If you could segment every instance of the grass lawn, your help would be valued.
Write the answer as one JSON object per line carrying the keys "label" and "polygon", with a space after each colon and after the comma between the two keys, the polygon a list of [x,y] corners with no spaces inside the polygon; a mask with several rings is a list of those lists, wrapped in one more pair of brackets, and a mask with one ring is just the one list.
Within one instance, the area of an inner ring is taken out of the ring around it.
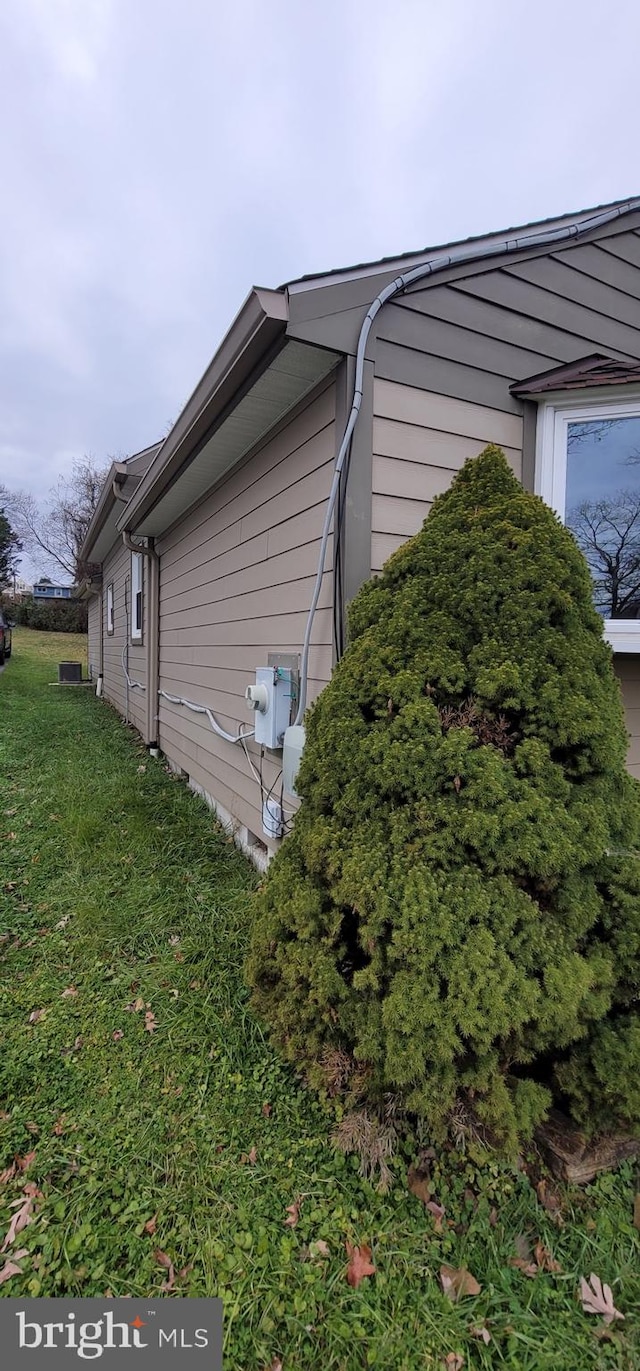
{"label": "grass lawn", "polygon": [[[261,1371],[282,1364],[283,1371],[406,1371],[440,1366],[552,1371],[640,1367],[640,1234],[632,1222],[637,1177],[630,1163],[584,1190],[559,1191],[560,1211],[548,1212],[524,1171],[495,1164],[479,1167],[460,1153],[432,1158],[431,1196],[446,1211],[440,1222],[406,1186],[406,1157],[395,1161],[396,1184],[384,1196],[359,1175],[357,1162],[332,1150],[329,1123],[317,1101],[278,1060],[248,1006],[242,973],[255,876],[215,825],[205,805],[147,755],[140,742],[90,690],[50,687],[58,659],[80,657],[83,639],[23,630],[14,631],[15,654],[0,677],[0,1035],[0,1233],[4,1238],[25,1186],[37,1187],[32,1220],[0,1258],[26,1248],[19,1273],[0,1284],[2,1295],[159,1295],[168,1276],[175,1295],[222,1295],[225,1309],[225,1366],[236,1371]],[[615,1304],[626,1317],[607,1328],[577,1300],[578,1279],[594,1272],[612,1286]],[[439,1281],[442,1263],[467,1268],[482,1286],[479,1294],[450,1302]],[[346,1243],[370,1246],[375,1272],[352,1289],[345,1279]],[[540,1240],[559,1267],[526,1273],[509,1261]],[[175,1277],[160,1262],[158,1251],[170,1257]]]}

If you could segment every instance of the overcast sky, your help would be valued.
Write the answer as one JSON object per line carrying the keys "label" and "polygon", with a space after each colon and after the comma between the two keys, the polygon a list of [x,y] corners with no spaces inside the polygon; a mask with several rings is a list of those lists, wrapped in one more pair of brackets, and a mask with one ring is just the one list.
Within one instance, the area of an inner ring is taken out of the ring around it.
{"label": "overcast sky", "polygon": [[123,457],[158,439],[175,419],[252,284],[275,286],[299,275],[496,229],[640,193],[637,98],[640,7],[632,0],[603,7],[584,0],[446,0],[145,0],[0,0],[0,483],[45,494],[76,456]]}

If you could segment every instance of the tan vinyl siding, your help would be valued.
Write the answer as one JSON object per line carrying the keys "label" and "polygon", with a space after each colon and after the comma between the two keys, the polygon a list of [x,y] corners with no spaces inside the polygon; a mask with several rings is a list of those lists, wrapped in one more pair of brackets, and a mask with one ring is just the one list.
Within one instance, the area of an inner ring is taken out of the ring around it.
{"label": "tan vinyl siding", "polygon": [[[157,544],[160,556],[160,689],[210,708],[224,729],[235,734],[240,723],[253,726],[244,696],[245,688],[271,652],[300,653],[318,560],[321,532],[332,475],[335,437],[335,384],[328,386]],[[159,707],[159,744],[169,759],[223,806],[239,824],[263,840],[260,792],[241,748],[216,736],[205,717],[161,699]],[[311,650],[309,700],[313,699],[330,677],[332,665],[332,576],[328,571],[324,579]],[[267,755],[262,766],[266,790],[273,784],[281,763],[280,754]],[[250,754],[258,765],[258,749],[249,741]]]}
{"label": "tan vinyl siding", "polygon": [[502,445],[515,473],[521,478],[522,419],[518,416],[378,378],[374,386],[372,535],[372,572],[379,571],[387,558],[407,538],[419,530],[435,496],[447,489],[454,474],[468,457],[475,456],[489,441]]}
{"label": "tan vinyl siding", "polygon": [[620,681],[625,713],[627,729],[630,736],[628,759],[628,767],[632,774],[640,779],[640,655],[625,655],[617,654],[614,659],[615,670]]}
{"label": "tan vinyl siding", "polygon": [[97,679],[100,670],[101,654],[101,613],[102,601],[100,595],[92,595],[88,602],[88,668],[89,674],[93,680]]}
{"label": "tan vinyl siding", "polygon": [[[146,729],[147,643],[147,569],[143,559],[143,642],[132,644],[130,640],[131,630],[131,553],[121,542],[115,544],[103,565],[102,618],[103,636],[103,688],[105,696],[118,710],[144,737]],[[107,588],[111,583],[114,591],[114,633],[107,634]],[[128,690],[122,663],[124,649],[129,678],[145,686],[144,690],[137,688]]]}

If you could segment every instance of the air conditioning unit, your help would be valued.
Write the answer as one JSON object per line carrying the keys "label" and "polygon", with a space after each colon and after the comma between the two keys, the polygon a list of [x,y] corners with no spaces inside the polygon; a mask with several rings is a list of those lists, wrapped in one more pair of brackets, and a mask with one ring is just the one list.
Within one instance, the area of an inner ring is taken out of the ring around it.
{"label": "air conditioning unit", "polygon": [[58,684],[78,684],[82,683],[82,663],[76,662],[62,662],[58,664]]}

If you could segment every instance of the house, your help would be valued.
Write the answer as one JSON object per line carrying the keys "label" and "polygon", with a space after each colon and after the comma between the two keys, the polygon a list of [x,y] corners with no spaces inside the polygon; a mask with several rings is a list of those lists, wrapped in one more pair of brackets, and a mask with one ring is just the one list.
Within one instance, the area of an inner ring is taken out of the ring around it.
{"label": "house", "polygon": [[47,578],[42,578],[34,584],[32,593],[34,598],[40,600],[57,600],[64,599],[68,600],[73,598],[76,591],[74,586],[54,584]]}
{"label": "house", "polygon": [[[293,280],[277,290],[253,289],[164,442],[112,468],[81,554],[102,571],[88,586],[90,662],[107,698],[202,793],[260,863],[276,848],[292,807],[281,787],[282,753],[255,741],[302,713],[327,681],[344,645],[345,607],[358,588],[421,524],[435,495],[446,489],[455,471],[489,441],[500,445],[525,486],[542,494],[571,525],[586,551],[624,697],[630,740],[628,767],[640,776],[640,508],[640,198],[460,242]],[[270,680],[267,715],[247,707],[246,687],[256,703]],[[324,539],[324,572],[317,570]]]}

